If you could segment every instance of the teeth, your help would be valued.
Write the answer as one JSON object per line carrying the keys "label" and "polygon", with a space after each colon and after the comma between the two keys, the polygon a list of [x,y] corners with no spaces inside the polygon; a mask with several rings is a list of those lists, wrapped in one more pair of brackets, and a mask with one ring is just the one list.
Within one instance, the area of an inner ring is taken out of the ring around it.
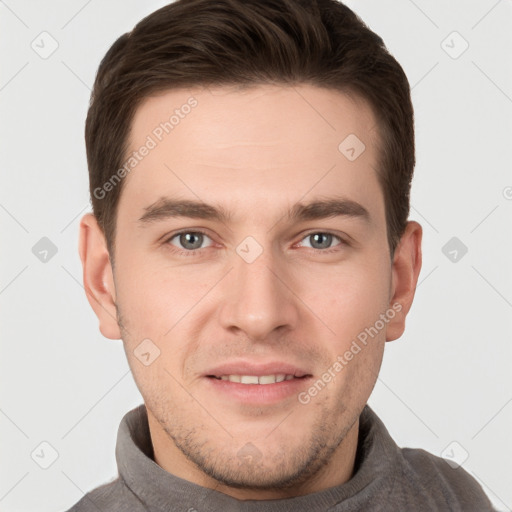
{"label": "teeth", "polygon": [[[258,384],[259,382],[259,380],[257,376],[241,376],[239,382],[243,384]],[[231,381],[231,377],[230,375],[230,379]]]}
{"label": "teeth", "polygon": [[256,376],[236,375],[225,375],[215,378],[219,379],[232,382],[244,384],[272,384],[281,382],[285,380],[291,380],[295,378],[293,375],[279,374],[273,375]]}
{"label": "teeth", "polygon": [[[277,376],[278,375],[269,375],[265,376],[261,376],[257,379],[260,384],[270,384],[282,381],[278,379],[282,376],[281,375]],[[284,377],[283,375],[283,379],[284,381]]]}

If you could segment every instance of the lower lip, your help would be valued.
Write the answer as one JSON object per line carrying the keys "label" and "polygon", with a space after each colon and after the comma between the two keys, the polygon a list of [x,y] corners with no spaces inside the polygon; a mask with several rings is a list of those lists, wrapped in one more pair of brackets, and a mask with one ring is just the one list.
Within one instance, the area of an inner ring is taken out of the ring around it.
{"label": "lower lip", "polygon": [[309,386],[309,382],[312,377],[308,376],[303,378],[296,378],[272,384],[243,384],[224,380],[210,377],[205,377],[214,390],[228,396],[232,399],[238,400],[245,403],[249,403],[259,405],[269,405],[277,403],[292,396],[296,396],[302,391]]}

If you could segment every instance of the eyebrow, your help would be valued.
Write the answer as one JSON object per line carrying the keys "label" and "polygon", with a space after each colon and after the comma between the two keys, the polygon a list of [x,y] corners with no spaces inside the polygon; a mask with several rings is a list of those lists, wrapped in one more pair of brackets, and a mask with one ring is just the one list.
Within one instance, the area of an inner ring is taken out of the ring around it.
{"label": "eyebrow", "polygon": [[[181,217],[219,221],[223,223],[228,223],[233,215],[221,206],[208,204],[201,201],[172,199],[167,197],[163,197],[144,209],[145,213],[139,218],[139,223],[143,225],[170,218]],[[366,222],[370,222],[370,215],[367,209],[355,201],[343,198],[329,198],[321,200],[316,200],[307,204],[297,203],[284,214],[289,222],[317,220],[341,216],[359,218]]]}

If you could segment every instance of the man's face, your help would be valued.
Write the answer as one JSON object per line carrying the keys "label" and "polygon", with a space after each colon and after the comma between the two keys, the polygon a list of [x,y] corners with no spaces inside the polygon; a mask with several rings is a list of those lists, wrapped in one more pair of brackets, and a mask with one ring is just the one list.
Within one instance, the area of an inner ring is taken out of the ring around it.
{"label": "man's face", "polygon": [[[378,166],[378,134],[375,118],[366,103],[338,92],[304,85],[296,88],[261,86],[242,91],[231,88],[173,90],[145,100],[134,117],[129,140],[131,152],[148,143],[148,134],[156,144],[126,177],[118,209],[115,246],[114,295],[128,361],[147,408],[156,460],[173,473],[205,485],[213,481],[225,487],[263,490],[296,488],[329,468],[329,462],[343,455],[351,435],[353,456],[359,415],[373,389],[380,366],[387,332],[393,324],[394,278],[387,240],[384,197],[375,170]],[[181,216],[169,206],[171,201],[203,202],[227,213],[227,218]],[[284,373],[295,378],[268,384],[245,384],[217,378],[223,375],[269,375]],[[332,200],[341,202],[330,216],[319,208],[302,210],[302,215],[289,216],[300,205]],[[198,105],[180,110],[179,120],[168,134],[155,129],[193,96]]]}

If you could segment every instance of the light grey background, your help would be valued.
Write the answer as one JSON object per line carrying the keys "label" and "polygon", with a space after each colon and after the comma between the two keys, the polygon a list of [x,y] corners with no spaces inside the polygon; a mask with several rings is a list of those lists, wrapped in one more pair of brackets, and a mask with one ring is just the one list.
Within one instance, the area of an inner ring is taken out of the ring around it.
{"label": "light grey background", "polygon": [[[424,225],[424,265],[403,339],[387,344],[382,370],[370,402],[400,446],[420,447],[459,463],[478,480],[499,510],[512,509],[512,384],[511,375],[512,337],[512,180],[511,165],[512,119],[512,1],[354,0],[347,2],[383,39],[404,68],[411,83],[416,116],[417,164],[413,186],[411,218]],[[0,135],[1,161],[0,221],[2,230],[0,281],[1,348],[0,433],[2,444],[0,483],[0,511],[61,511],[72,505],[86,492],[116,476],[114,453],[118,424],[125,412],[143,402],[130,374],[121,342],[103,339],[81,286],[81,267],[77,250],[79,217],[89,209],[88,184],[83,133],[91,86],[99,62],[115,39],[166,1],[0,0]],[[44,246],[35,245],[46,236],[58,249],[55,255]],[[455,246],[441,249],[455,236]],[[461,243],[468,249],[462,257]]]}

